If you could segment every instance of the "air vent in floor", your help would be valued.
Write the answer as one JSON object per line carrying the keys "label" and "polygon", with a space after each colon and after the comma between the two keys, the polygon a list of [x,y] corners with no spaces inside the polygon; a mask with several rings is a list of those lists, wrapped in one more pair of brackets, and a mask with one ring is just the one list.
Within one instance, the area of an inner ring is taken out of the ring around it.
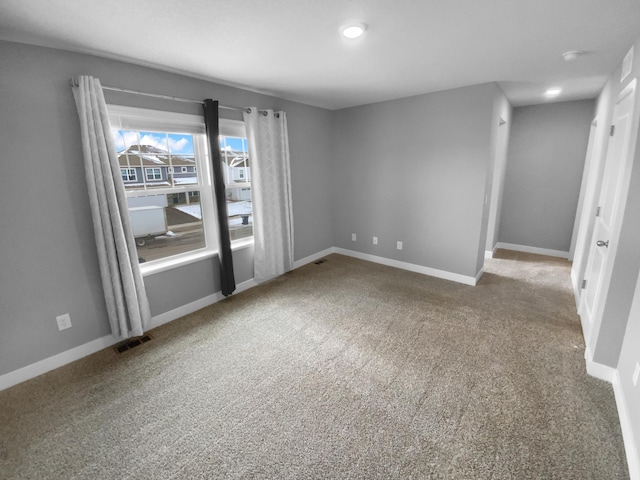
{"label": "air vent in floor", "polygon": [[118,344],[114,347],[117,353],[122,353],[135,347],[151,340],[153,338],[147,334],[142,336],[129,339],[125,341]]}

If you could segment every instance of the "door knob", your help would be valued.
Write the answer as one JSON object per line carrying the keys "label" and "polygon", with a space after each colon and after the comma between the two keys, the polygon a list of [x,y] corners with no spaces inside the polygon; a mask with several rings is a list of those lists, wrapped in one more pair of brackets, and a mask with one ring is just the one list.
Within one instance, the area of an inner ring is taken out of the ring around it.
{"label": "door knob", "polygon": [[609,241],[604,241],[600,240],[596,242],[596,245],[599,247],[605,246],[603,247],[608,247],[609,243]]}

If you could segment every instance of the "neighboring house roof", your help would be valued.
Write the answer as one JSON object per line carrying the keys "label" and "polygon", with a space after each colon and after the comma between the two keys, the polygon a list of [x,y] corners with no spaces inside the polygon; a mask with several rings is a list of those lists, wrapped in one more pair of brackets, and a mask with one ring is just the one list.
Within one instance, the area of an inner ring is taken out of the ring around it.
{"label": "neighboring house roof", "polygon": [[229,167],[249,167],[249,157],[245,153],[232,151],[222,151],[222,157]]}
{"label": "neighboring house roof", "polygon": [[[132,145],[125,150],[118,153],[119,166],[126,167],[128,166],[135,167],[141,166],[146,167],[177,166],[195,166],[195,156],[174,155],[170,155],[168,151],[149,145]],[[231,167],[249,167],[249,157],[245,154],[241,152],[229,151],[223,151],[222,156],[226,163]]]}

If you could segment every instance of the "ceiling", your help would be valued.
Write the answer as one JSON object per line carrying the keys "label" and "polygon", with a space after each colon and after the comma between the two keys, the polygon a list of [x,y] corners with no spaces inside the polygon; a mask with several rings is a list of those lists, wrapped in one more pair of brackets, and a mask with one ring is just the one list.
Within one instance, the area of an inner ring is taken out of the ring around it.
{"label": "ceiling", "polygon": [[[0,39],[78,51],[159,68],[325,108],[337,109],[497,80],[514,107],[545,102],[543,93],[550,85],[564,88],[557,101],[595,97],[640,32],[640,0],[197,0],[1,0],[0,5]],[[338,28],[352,21],[366,22],[369,30],[358,40],[347,40],[340,37]],[[573,62],[564,62],[562,52],[578,49],[587,53]]]}

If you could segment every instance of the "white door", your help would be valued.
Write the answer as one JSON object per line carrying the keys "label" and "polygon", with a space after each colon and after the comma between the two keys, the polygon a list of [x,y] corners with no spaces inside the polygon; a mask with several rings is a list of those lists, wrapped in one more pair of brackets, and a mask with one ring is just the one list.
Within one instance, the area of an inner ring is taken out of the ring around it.
{"label": "white door", "polygon": [[591,125],[584,167],[582,183],[574,227],[569,258],[572,263],[571,277],[577,301],[581,293],[579,283],[582,279],[585,267],[584,262],[589,251],[588,246],[592,233],[592,225],[588,224],[594,221],[594,213],[596,206],[597,194],[596,190],[602,177],[597,164],[599,149],[595,147],[598,142],[599,133],[597,119],[594,119]]}
{"label": "white door", "polygon": [[636,82],[635,78],[621,93],[617,98],[612,120],[612,135],[610,139],[605,163],[604,172],[585,276],[586,286],[581,299],[580,315],[585,339],[588,346],[595,327],[599,328],[605,298],[608,290],[622,218],[621,200],[626,198],[632,161],[630,149],[630,142]]}

